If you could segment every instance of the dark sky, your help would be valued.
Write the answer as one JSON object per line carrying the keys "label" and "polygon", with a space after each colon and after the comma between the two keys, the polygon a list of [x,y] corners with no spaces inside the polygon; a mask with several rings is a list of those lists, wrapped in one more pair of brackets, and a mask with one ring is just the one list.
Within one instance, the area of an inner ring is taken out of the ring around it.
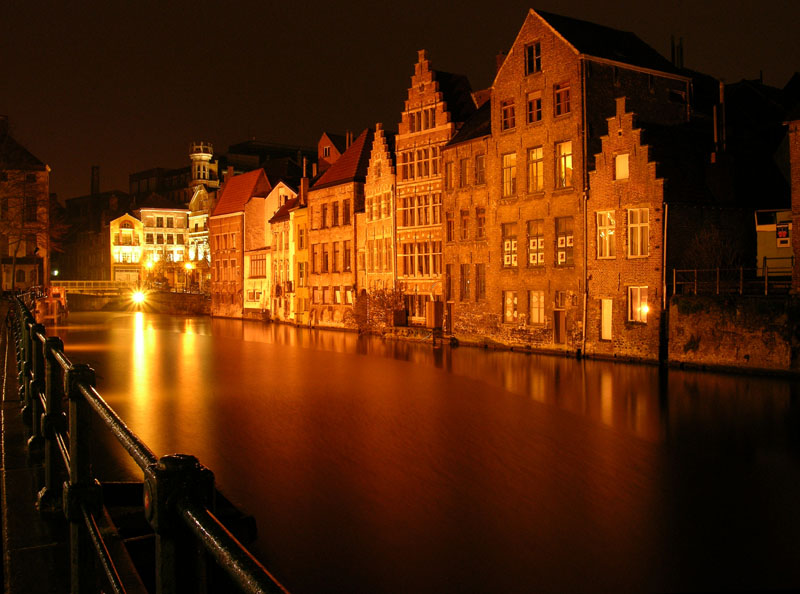
{"label": "dark sky", "polygon": [[0,5],[0,114],[8,114],[14,136],[52,168],[51,187],[63,199],[89,192],[90,165],[101,165],[101,189],[127,189],[128,173],[157,166],[176,167],[188,164],[188,143],[193,140],[210,140],[218,151],[251,137],[278,142],[314,145],[322,131],[358,130],[378,122],[395,129],[418,49],[427,48],[435,68],[466,74],[476,89],[490,85],[496,52],[509,49],[530,6],[634,32],[668,58],[671,34],[684,39],[685,65],[731,82],[763,75],[766,83],[782,87],[800,66],[800,0],[727,1],[713,0],[646,2],[639,0],[542,0],[532,5],[520,0],[463,0],[457,3],[410,0],[399,2],[318,2],[313,0],[208,2],[111,0],[88,2],[1,0]]}

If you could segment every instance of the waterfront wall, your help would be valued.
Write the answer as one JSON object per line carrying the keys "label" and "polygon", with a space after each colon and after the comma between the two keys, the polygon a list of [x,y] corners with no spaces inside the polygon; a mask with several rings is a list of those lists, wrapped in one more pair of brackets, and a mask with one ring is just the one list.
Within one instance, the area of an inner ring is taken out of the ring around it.
{"label": "waterfront wall", "polygon": [[129,296],[121,297],[104,297],[72,294],[68,296],[68,306],[70,311],[97,311],[101,310],[118,311],[130,311],[136,309],[153,313],[158,313],[180,315],[205,315],[210,314],[211,301],[209,297],[202,294],[159,292],[152,292],[147,295],[145,303],[134,307]]}
{"label": "waterfront wall", "polygon": [[668,355],[670,363],[697,366],[723,367],[749,370],[791,371],[800,372],[800,300],[796,297],[710,296],[678,296],[671,299],[669,309],[669,332]]}

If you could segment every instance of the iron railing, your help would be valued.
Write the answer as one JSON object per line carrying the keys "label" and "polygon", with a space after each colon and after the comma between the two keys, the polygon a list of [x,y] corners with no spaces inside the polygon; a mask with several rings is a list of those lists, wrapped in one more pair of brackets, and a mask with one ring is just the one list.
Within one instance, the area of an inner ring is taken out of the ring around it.
{"label": "iron railing", "polygon": [[[93,475],[89,448],[92,417],[98,418],[112,433],[143,473],[143,512],[155,534],[155,585],[158,594],[207,591],[206,559],[213,559],[240,591],[247,593],[287,593],[286,589],[273,577],[215,516],[215,498],[214,475],[192,456],[179,454],[157,457],[139,437],[131,431],[95,388],[95,371],[87,365],[71,363],[64,353],[61,338],[47,336],[44,327],[37,323],[23,297],[14,297],[10,323],[16,344],[19,394],[23,404],[23,418],[30,427],[29,454],[34,458],[44,453],[44,483],[36,503],[43,513],[64,513],[70,525],[70,566],[71,593],[78,594],[97,591],[93,559],[97,559],[111,590],[116,593],[145,592],[140,578],[124,580],[121,576],[129,574],[117,566],[102,526],[105,518],[101,484]],[[62,402],[69,402],[65,411]]]}
{"label": "iron railing", "polygon": [[729,294],[754,295],[787,294],[791,288],[792,267],[765,266],[761,268],[743,268],[687,269],[673,269],[671,283],[672,295],[691,294]]}

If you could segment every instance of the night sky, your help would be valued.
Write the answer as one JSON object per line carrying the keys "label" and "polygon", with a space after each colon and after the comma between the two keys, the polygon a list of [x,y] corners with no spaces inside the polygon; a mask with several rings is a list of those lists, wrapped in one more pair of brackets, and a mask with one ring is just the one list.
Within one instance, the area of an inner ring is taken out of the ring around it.
{"label": "night sky", "polygon": [[1,0],[0,5],[0,113],[9,115],[13,135],[52,168],[51,187],[62,199],[89,193],[91,164],[101,165],[101,190],[126,189],[128,173],[153,167],[176,167],[188,165],[188,143],[193,140],[211,141],[220,153],[230,144],[250,138],[314,146],[322,131],[358,131],[378,121],[395,130],[418,49],[426,48],[435,68],[468,75],[474,89],[490,85],[497,51],[508,51],[530,6],[632,32],[669,58],[670,36],[683,37],[685,65],[731,82],[763,75],[765,83],[782,87],[800,66],[800,0],[770,0],[759,2],[705,0],[664,2],[575,0],[541,1],[533,5],[516,0],[446,3],[410,0],[395,3],[290,1],[170,2]]}

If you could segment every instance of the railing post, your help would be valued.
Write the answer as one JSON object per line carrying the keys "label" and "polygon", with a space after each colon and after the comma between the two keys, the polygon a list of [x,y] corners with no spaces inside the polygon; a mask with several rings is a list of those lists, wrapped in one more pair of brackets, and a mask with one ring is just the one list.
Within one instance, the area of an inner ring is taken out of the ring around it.
{"label": "railing post", "polygon": [[212,508],[214,501],[214,474],[201,465],[194,456],[177,454],[163,457],[145,470],[144,485],[144,507],[145,515],[156,533],[156,594],[203,593],[207,587],[205,555],[181,520],[179,509],[181,503],[190,501]]}
{"label": "railing post", "polygon": [[62,474],[62,461],[58,440],[59,435],[63,436],[66,432],[66,420],[63,412],[62,399],[64,391],[63,382],[61,378],[61,368],[54,356],[54,351],[63,351],[63,341],[57,337],[48,337],[44,345],[45,365],[45,401],[44,414],[42,418],[42,432],[45,438],[45,485],[39,493],[37,499],[39,512],[54,513],[63,509],[63,503],[61,499],[62,485],[60,478]]}
{"label": "railing post", "polygon": [[63,502],[65,515],[70,523],[70,558],[71,594],[81,594],[95,591],[94,564],[94,553],[90,538],[84,526],[82,506],[94,510],[100,509],[102,503],[100,486],[91,476],[90,453],[90,409],[78,385],[95,386],[95,371],[87,365],[74,365],[65,373],[64,388],[69,398],[69,446],[70,456],[69,479],[64,488]]}
{"label": "railing post", "polygon": [[677,294],[676,289],[676,269],[673,268],[673,292],[673,296]]}
{"label": "railing post", "polygon": [[32,323],[29,325],[28,338],[30,347],[31,375],[30,379],[26,381],[26,402],[30,405],[31,422],[31,434],[27,444],[27,454],[29,462],[39,462],[43,453],[44,441],[41,429],[42,405],[40,394],[44,389],[45,385],[44,376],[44,344],[37,336],[45,333],[44,327],[40,324]]}

